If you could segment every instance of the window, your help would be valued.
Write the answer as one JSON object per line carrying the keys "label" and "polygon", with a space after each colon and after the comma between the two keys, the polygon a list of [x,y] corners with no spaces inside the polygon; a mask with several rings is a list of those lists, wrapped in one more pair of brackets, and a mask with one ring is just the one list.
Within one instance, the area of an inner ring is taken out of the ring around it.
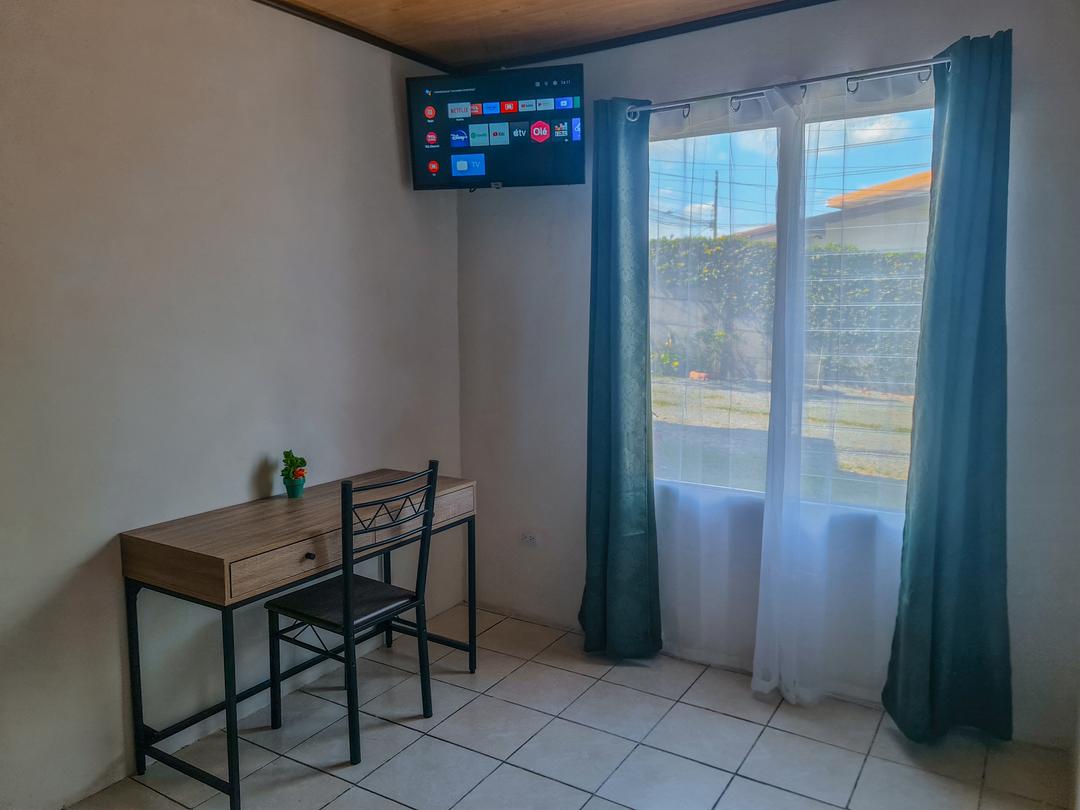
{"label": "window", "polygon": [[[921,85],[897,101],[861,103],[842,90],[805,125],[805,374],[802,433],[802,491],[805,500],[887,510],[904,509],[927,231],[933,115],[930,85]],[[775,127],[745,129],[729,114],[717,117],[710,133],[654,133],[651,154],[650,274],[655,474],[659,478],[759,491],[764,489],[769,409],[777,221],[776,201],[780,138]]]}
{"label": "window", "polygon": [[650,152],[650,322],[655,476],[662,478],[763,491],[770,394],[770,356],[775,258],[775,229],[777,177],[777,131],[771,128],[653,142]]}

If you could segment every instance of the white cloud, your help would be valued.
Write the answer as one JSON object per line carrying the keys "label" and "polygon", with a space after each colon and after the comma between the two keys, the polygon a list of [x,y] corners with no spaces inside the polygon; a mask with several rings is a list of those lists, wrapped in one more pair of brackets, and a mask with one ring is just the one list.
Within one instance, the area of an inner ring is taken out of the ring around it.
{"label": "white cloud", "polygon": [[711,219],[714,207],[711,203],[691,203],[684,206],[683,212],[686,216],[691,218],[695,221],[699,221],[706,218]]}
{"label": "white cloud", "polygon": [[733,133],[731,137],[733,145],[736,150],[750,152],[768,157],[775,157],[777,150],[777,138],[775,129],[763,129],[749,130]]}
{"label": "white cloud", "polygon": [[878,142],[913,135],[912,122],[897,113],[890,113],[866,119],[859,119],[849,122],[847,133],[848,142],[857,144]]}
{"label": "white cloud", "polygon": [[655,141],[650,144],[650,158],[654,160],[675,161],[683,161],[685,154],[684,144],[682,139],[670,139],[672,140]]}

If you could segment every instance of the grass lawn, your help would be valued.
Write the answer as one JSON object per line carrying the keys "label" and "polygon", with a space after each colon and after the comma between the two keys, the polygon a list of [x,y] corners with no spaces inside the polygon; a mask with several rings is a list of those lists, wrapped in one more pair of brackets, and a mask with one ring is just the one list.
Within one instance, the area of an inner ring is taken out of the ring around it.
{"label": "grass lawn", "polygon": [[[804,404],[804,496],[813,499],[891,509],[902,508],[910,445],[912,396],[841,387],[829,387],[807,392]],[[654,377],[652,387],[658,476],[753,489],[763,488],[770,397],[767,385],[691,381],[684,378]]]}

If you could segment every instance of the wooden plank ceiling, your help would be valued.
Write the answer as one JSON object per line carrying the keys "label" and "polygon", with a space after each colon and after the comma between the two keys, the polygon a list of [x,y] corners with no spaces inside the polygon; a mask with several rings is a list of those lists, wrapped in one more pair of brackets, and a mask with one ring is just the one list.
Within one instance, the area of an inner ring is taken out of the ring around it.
{"label": "wooden plank ceiling", "polygon": [[675,28],[719,23],[826,1],[822,0],[259,0],[313,18],[319,17],[423,58],[429,64],[455,68],[519,63],[537,55],[561,55],[593,49],[599,44]]}

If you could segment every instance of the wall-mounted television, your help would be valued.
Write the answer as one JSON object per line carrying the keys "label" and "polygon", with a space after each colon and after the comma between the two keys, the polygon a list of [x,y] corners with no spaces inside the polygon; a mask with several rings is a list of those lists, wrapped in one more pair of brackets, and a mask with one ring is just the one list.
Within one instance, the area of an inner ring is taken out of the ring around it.
{"label": "wall-mounted television", "polygon": [[498,71],[465,75],[442,75],[407,79],[407,91],[413,185],[417,190],[576,184],[583,183],[585,146],[584,127],[583,69],[581,63],[538,68]]}

